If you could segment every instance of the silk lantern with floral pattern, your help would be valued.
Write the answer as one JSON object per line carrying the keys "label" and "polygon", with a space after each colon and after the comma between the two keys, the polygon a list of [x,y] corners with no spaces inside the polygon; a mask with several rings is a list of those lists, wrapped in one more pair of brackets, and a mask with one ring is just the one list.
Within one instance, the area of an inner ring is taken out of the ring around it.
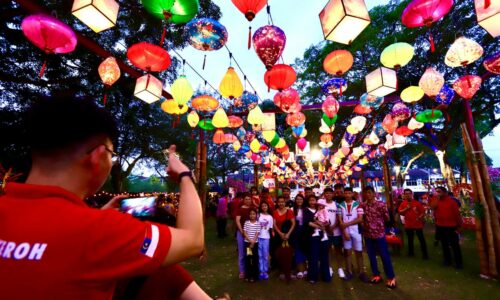
{"label": "silk lantern with floral pattern", "polygon": [[445,58],[445,64],[451,67],[456,67],[465,66],[474,62],[480,58],[483,54],[483,49],[480,44],[479,44],[473,40],[463,37],[458,37],[455,41],[450,47],[447,52]]}
{"label": "silk lantern with floral pattern", "polygon": [[497,53],[488,58],[483,61],[483,65],[485,68],[485,69],[494,74],[500,75],[500,52],[497,52]]}
{"label": "silk lantern with floral pattern", "polygon": [[108,57],[99,65],[98,70],[99,75],[105,86],[104,99],[103,101],[106,106],[107,94],[107,90],[119,79],[121,74],[120,69],[114,57]]}
{"label": "silk lantern with floral pattern", "polygon": [[391,113],[393,119],[399,122],[403,121],[407,119],[411,116],[411,112],[409,108],[403,103],[401,102],[397,102],[393,107]]}
{"label": "silk lantern with floral pattern", "polygon": [[379,108],[382,103],[383,103],[384,99],[384,97],[377,96],[366,93],[364,93],[360,98],[360,104],[364,106],[371,107],[369,108],[375,109]]}
{"label": "silk lantern with floral pattern", "polygon": [[444,79],[443,75],[431,67],[428,67],[422,76],[419,81],[419,86],[424,92],[427,96],[431,97],[435,97],[439,92],[444,84]]}
{"label": "silk lantern with floral pattern", "polygon": [[285,34],[282,29],[276,26],[272,25],[266,25],[261,27],[254,33],[253,38],[253,42],[254,48],[258,56],[264,64],[267,69],[271,69],[276,62],[277,62],[283,51],[286,43],[286,38]]}
{"label": "silk lantern with floral pattern", "polygon": [[342,96],[342,94],[347,88],[347,82],[346,80],[342,78],[335,77],[330,79],[323,83],[321,87],[322,91],[325,95],[332,95],[336,96],[338,95]]}
{"label": "silk lantern with floral pattern", "polygon": [[458,94],[463,98],[467,100],[473,99],[472,98],[479,89],[481,86],[482,81],[481,77],[480,77],[476,75],[465,75],[456,80],[454,84],[453,83],[453,88],[457,94]]}
{"label": "silk lantern with floral pattern", "polygon": [[447,85],[445,83],[438,94],[434,99],[438,105],[449,105],[453,99],[455,94],[454,90]]}

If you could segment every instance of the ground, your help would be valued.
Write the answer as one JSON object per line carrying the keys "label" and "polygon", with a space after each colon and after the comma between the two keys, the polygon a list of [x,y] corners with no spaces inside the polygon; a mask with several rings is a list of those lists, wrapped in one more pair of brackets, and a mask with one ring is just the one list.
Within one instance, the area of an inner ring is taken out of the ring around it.
{"label": "ground", "polygon": [[[463,234],[462,248],[464,260],[464,269],[460,270],[450,267],[442,267],[442,258],[441,247],[433,247],[433,229],[430,224],[426,229],[426,238],[429,250],[430,260],[422,261],[418,241],[415,237],[416,257],[410,258],[406,256],[405,248],[400,255],[392,255],[398,286],[395,290],[388,289],[383,284],[375,285],[367,284],[355,279],[349,282],[345,282],[336,277],[329,284],[320,282],[313,285],[304,280],[295,280],[288,284],[278,279],[276,272],[271,273],[268,281],[249,283],[238,279],[236,241],[231,236],[224,239],[217,239],[215,231],[215,220],[211,218],[206,222],[206,241],[208,252],[208,259],[203,264],[196,260],[187,261],[184,265],[191,273],[200,286],[211,296],[220,296],[225,292],[229,293],[232,299],[312,299],[316,300],[325,299],[424,299],[428,300],[433,299],[498,299],[500,295],[500,285],[497,281],[480,279],[479,274],[479,261],[474,238],[474,232],[468,231]],[[369,266],[366,256],[365,265]],[[382,266],[379,260],[380,270]]]}

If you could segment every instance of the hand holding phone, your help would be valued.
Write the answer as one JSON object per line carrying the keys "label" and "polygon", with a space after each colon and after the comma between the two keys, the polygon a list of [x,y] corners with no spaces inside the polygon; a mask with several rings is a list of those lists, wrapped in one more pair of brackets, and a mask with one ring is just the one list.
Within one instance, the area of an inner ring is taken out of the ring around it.
{"label": "hand holding phone", "polygon": [[124,212],[128,213],[136,217],[146,217],[153,216],[156,211],[156,197],[143,197],[139,198],[130,198],[121,200],[120,210]]}

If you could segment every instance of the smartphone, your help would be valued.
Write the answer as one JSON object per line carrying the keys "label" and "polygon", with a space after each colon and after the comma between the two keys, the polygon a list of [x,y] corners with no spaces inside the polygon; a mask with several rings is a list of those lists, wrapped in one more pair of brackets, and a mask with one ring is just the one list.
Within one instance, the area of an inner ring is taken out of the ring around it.
{"label": "smartphone", "polygon": [[156,197],[142,197],[140,198],[130,198],[122,200],[120,207],[121,211],[128,213],[135,217],[148,217],[154,215],[156,211]]}

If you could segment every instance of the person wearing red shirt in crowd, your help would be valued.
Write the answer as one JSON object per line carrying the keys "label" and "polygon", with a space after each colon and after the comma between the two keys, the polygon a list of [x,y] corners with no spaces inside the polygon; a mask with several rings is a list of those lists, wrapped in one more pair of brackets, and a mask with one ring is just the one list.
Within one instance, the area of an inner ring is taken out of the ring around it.
{"label": "person wearing red shirt in crowd", "polygon": [[269,189],[265,188],[264,187],[261,191],[260,200],[261,204],[262,202],[266,202],[268,204],[270,213],[272,213],[275,209],[275,204],[272,197],[269,194]]}
{"label": "person wearing red shirt in crowd", "polygon": [[459,237],[458,233],[462,224],[462,219],[460,215],[458,204],[450,197],[448,196],[446,188],[442,187],[437,187],[436,189],[437,199],[431,203],[431,207],[434,211],[436,227],[436,234],[441,242],[444,259],[444,265],[451,265],[451,256],[450,247],[452,248],[456,269],[461,269],[463,265],[461,250],[459,243]]}
{"label": "person wearing red shirt in crowd", "polygon": [[396,288],[396,281],[385,235],[385,230],[384,223],[389,221],[389,215],[387,207],[385,203],[377,200],[375,197],[375,192],[372,186],[366,186],[363,190],[365,201],[362,206],[364,212],[363,233],[365,240],[366,249],[369,259],[373,275],[373,278],[369,281],[376,284],[382,281],[376,257],[377,251],[380,255],[385,273],[387,277],[387,281],[386,286],[390,288]]}
{"label": "person wearing red shirt in crowd", "polygon": [[404,223],[405,231],[407,235],[408,239],[408,256],[414,256],[414,234],[416,233],[421,247],[422,255],[423,259],[428,260],[428,255],[425,237],[424,238],[423,231],[423,225],[424,227],[423,219],[425,212],[425,210],[422,204],[416,200],[413,199],[413,194],[412,190],[408,189],[404,189],[403,194],[403,201],[399,207],[398,213],[403,216],[405,221]]}
{"label": "person wearing red shirt in crowd", "polygon": [[280,277],[290,281],[293,255],[288,243],[291,235],[295,228],[296,223],[295,220],[295,216],[292,209],[285,206],[285,199],[282,195],[277,198],[277,207],[273,214],[274,224],[274,230],[277,234],[277,236],[274,240],[273,250],[274,256],[271,258],[278,262],[280,273]]}
{"label": "person wearing red shirt in crowd", "polygon": [[244,280],[245,276],[245,245],[243,229],[246,221],[249,220],[249,214],[251,209],[255,209],[255,206],[253,205],[252,198],[250,194],[246,193],[243,197],[243,203],[238,209],[236,215],[235,222],[238,229],[236,233],[237,235],[238,258],[239,270],[239,278]]}
{"label": "person wearing red shirt in crowd", "polygon": [[[176,146],[171,146],[167,172],[179,182],[181,193],[176,229],[154,223],[144,222],[112,209],[100,210],[88,207],[82,199],[97,193],[111,172],[114,142],[117,137],[117,127],[111,115],[91,100],[63,96],[36,100],[26,115],[26,141],[31,151],[32,165],[25,184],[8,183],[0,200],[0,291],[3,299],[111,299],[118,279],[150,274],[202,253],[204,246],[204,233],[201,204],[188,168],[175,155]],[[210,299],[194,282],[187,285],[181,298],[192,299]],[[114,198],[111,202],[116,204],[119,199]]]}
{"label": "person wearing red shirt in crowd", "polygon": [[252,199],[253,205],[255,207],[259,207],[260,203],[260,199],[258,191],[259,190],[255,187],[251,187],[250,191]]}

